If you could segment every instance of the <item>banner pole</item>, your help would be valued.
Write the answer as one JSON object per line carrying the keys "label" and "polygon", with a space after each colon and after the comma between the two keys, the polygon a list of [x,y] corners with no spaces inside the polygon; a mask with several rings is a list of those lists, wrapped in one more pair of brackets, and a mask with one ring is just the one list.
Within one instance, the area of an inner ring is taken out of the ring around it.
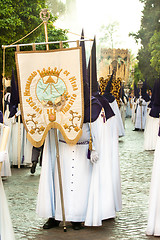
{"label": "banner pole", "polygon": [[[64,232],[68,231],[67,230],[66,228],[65,217],[64,200],[63,195],[62,178],[61,173],[60,161],[59,152],[59,148],[58,141],[57,130],[58,129],[54,128],[55,141],[56,147],[56,156],[58,169],[59,185],[60,190],[61,206],[62,210],[63,226]],[[47,25],[47,21],[48,21],[50,17],[50,13],[49,13],[48,9],[42,9],[40,13],[40,17],[43,21],[44,23],[45,39],[47,43],[48,41],[48,36]],[[49,50],[49,46],[50,45],[46,44],[46,50]]]}
{"label": "banner pole", "polygon": [[[16,137],[18,137],[17,152],[17,160],[18,170],[21,166],[21,126],[20,115],[18,115],[17,119],[18,117],[18,133],[17,131],[18,136]],[[18,45],[16,48],[17,53],[19,50],[20,52],[20,48]],[[18,113],[20,110],[20,103],[18,103]]]}
{"label": "banner pole", "polygon": [[[18,144],[17,148],[18,146],[17,152],[18,150],[18,160],[17,158],[18,164],[18,170],[20,168],[21,164],[21,127],[20,114],[18,117]],[[20,111],[20,102],[18,105],[18,111]]]}
{"label": "banner pole", "polygon": [[63,192],[62,181],[61,170],[60,163],[59,150],[58,141],[57,130],[58,129],[54,128],[55,141],[56,145],[56,154],[57,162],[58,170],[59,184],[60,190],[61,206],[62,210],[63,226],[64,232],[68,231],[67,230],[66,227],[65,216],[64,201]]}

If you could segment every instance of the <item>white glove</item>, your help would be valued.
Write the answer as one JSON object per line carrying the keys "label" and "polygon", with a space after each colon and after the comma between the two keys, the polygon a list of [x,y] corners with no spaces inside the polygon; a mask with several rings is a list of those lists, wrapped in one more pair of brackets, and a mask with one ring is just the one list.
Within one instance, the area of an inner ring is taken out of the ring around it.
{"label": "white glove", "polygon": [[0,162],[2,162],[6,160],[7,160],[7,151],[3,151],[1,152],[0,153]]}
{"label": "white glove", "polygon": [[91,151],[91,155],[90,159],[91,163],[95,163],[99,160],[99,156],[97,152],[94,150]]}

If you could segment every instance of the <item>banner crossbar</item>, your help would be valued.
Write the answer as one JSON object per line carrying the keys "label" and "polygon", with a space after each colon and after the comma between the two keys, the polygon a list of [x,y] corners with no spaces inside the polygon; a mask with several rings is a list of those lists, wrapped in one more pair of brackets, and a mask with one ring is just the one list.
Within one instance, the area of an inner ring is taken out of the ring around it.
{"label": "banner crossbar", "polygon": [[[28,46],[32,46],[33,44],[36,45],[40,45],[55,44],[59,44],[60,42],[63,43],[72,43],[77,42],[77,40],[68,40],[64,41],[56,41],[46,42],[34,43],[22,44],[8,45],[2,45],[2,49],[7,48],[11,48],[19,46],[19,47]],[[78,41],[95,41],[92,39],[79,39]]]}

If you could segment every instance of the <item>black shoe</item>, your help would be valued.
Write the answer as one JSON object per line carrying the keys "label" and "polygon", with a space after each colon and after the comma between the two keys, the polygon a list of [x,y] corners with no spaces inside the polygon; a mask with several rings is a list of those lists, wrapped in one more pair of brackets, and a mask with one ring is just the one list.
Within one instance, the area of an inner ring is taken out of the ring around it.
{"label": "black shoe", "polygon": [[83,228],[82,225],[82,223],[80,222],[71,222],[72,224],[72,228],[75,230],[79,230]]}
{"label": "black shoe", "polygon": [[138,130],[140,129],[137,128],[133,129],[133,131],[140,131]]}
{"label": "black shoe", "polygon": [[60,223],[60,221],[56,220],[53,218],[49,218],[47,222],[43,225],[43,229],[48,229],[56,227],[58,227]]}
{"label": "black shoe", "polygon": [[33,174],[35,173],[36,167],[37,166],[37,162],[33,162],[32,165],[30,172]]}

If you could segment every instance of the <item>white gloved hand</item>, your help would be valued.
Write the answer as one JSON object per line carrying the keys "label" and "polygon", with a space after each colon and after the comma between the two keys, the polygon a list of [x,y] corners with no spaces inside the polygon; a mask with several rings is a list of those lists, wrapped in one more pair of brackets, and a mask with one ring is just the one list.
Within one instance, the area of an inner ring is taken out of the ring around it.
{"label": "white gloved hand", "polygon": [[2,162],[6,160],[7,160],[7,152],[6,151],[2,151],[1,153],[0,151],[0,162]]}
{"label": "white gloved hand", "polygon": [[91,155],[90,159],[91,163],[95,163],[99,160],[99,156],[97,152],[94,150],[91,151]]}

